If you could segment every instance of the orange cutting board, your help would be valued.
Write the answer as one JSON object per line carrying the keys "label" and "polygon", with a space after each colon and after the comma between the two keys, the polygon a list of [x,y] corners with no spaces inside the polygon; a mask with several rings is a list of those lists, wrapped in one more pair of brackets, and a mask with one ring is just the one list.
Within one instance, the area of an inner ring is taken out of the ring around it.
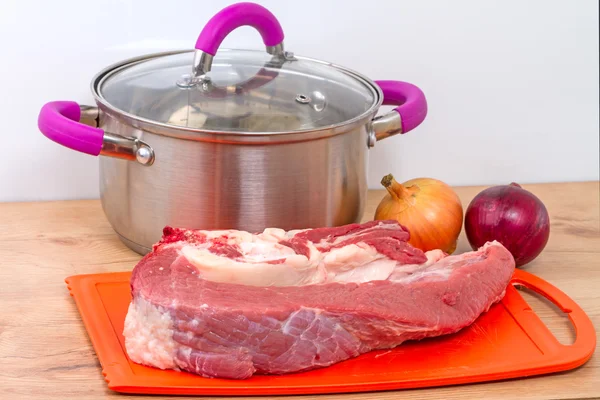
{"label": "orange cutting board", "polygon": [[[593,354],[596,344],[596,334],[593,324],[581,308],[561,291],[538,277],[516,269],[512,281],[503,300],[492,307],[470,326],[455,334],[419,341],[407,342],[392,350],[376,351],[318,370],[278,376],[255,376],[246,380],[208,379],[188,373],[151,368],[133,363],[127,356],[124,348],[123,325],[131,297],[129,284],[130,272],[71,276],[65,280],[75,301],[103,370],[109,389],[126,393],[198,395],[256,395],[360,392],[461,384],[522,377],[568,370],[584,364]],[[523,285],[550,299],[568,315],[577,332],[573,345],[561,345],[512,285]]]}

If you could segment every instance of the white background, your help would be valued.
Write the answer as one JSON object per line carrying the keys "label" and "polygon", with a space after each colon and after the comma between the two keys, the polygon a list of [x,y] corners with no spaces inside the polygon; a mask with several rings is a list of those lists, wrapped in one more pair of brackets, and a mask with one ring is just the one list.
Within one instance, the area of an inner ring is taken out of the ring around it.
{"label": "white background", "polygon": [[[392,171],[400,181],[419,176],[434,177],[455,185],[595,180],[599,179],[598,6],[598,0],[296,0],[257,0],[275,14],[284,28],[286,48],[300,55],[324,59],[358,70],[374,79],[400,79],[419,85],[428,97],[429,115],[424,124],[409,134],[388,139],[370,151],[369,186],[378,187],[381,176]],[[0,0],[0,120],[2,124],[0,152],[0,201],[98,198],[98,159],[65,149],[45,138],[37,129],[37,114],[45,101],[70,100],[92,105],[89,82],[97,71],[124,58],[162,50],[192,48],[206,20],[232,1],[188,0],[184,1],[144,0]],[[226,38],[223,47],[264,49],[258,34],[250,28],[241,28]]]}

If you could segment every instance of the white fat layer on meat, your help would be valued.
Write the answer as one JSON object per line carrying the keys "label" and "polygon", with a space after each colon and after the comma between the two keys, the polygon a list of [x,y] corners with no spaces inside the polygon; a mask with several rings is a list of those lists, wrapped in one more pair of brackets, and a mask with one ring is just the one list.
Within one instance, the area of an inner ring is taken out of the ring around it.
{"label": "white fat layer on meat", "polygon": [[[187,258],[199,271],[198,276],[204,279],[221,282],[237,283],[256,286],[287,286],[314,284],[326,281],[326,271],[320,267],[321,259],[321,253],[309,242],[310,259],[303,255],[296,254],[292,248],[279,244],[279,241],[291,238],[290,233],[278,228],[267,228],[262,233],[254,235],[247,232],[232,230],[228,231],[210,232],[210,238],[225,237],[228,243],[237,245],[242,253],[244,258],[237,260],[209,252],[210,243],[184,245],[180,250],[180,254]],[[273,263],[280,260],[286,260],[281,263]]]}
{"label": "white fat layer on meat", "polygon": [[381,258],[358,266],[352,269],[344,269],[343,271],[335,272],[329,272],[329,281],[338,282],[349,282],[362,283],[371,281],[388,279],[391,274],[398,263],[396,261],[385,258]]}
{"label": "white fat layer on meat", "polygon": [[[221,282],[237,283],[256,286],[287,286],[317,283],[324,278],[315,273],[319,264],[302,255],[295,254],[290,248],[275,256],[275,252],[272,247],[263,255],[244,255],[244,261],[238,261],[209,252],[207,247],[197,246],[185,246],[180,251],[199,271],[198,277],[204,279]],[[271,264],[266,261],[280,259],[285,257],[285,263]],[[250,251],[257,250],[253,247]],[[286,251],[291,250],[291,254]]]}
{"label": "white fat layer on meat", "polygon": [[220,237],[227,237],[231,239],[235,242],[246,241],[251,241],[254,239],[259,238],[263,240],[278,241],[289,239],[299,233],[310,229],[301,229],[286,231],[279,228],[266,228],[264,231],[256,235],[246,231],[230,230],[221,230],[203,231],[207,238],[208,239],[212,239]]}
{"label": "white fat layer on meat", "polygon": [[404,282],[406,283],[420,278],[428,274],[436,274],[448,277],[451,272],[446,269],[442,268],[437,264],[447,256],[440,250],[432,250],[424,253],[427,258],[426,263],[420,264],[404,264],[399,268],[395,268],[393,272],[390,275],[389,280],[395,282]]}
{"label": "white fat layer on meat", "polygon": [[133,361],[137,363],[162,369],[176,369],[177,367],[175,360],[176,343],[173,339],[173,322],[169,313],[148,302],[140,296],[137,296],[130,304],[124,324],[124,329],[123,333],[125,340],[125,345],[129,358]]}
{"label": "white fat layer on meat", "polygon": [[207,232],[208,239],[220,237],[225,238],[229,244],[237,245],[243,255],[238,260],[209,252],[210,243],[180,245],[179,253],[198,269],[198,277],[207,280],[257,286],[291,286],[337,282],[344,283],[360,283],[379,280],[387,280],[406,283],[424,278],[445,280],[453,273],[450,267],[456,262],[464,262],[460,257],[448,257],[440,250],[433,250],[425,253],[427,260],[424,264],[401,264],[376,251],[373,247],[361,242],[321,252],[311,242],[307,243],[310,257],[297,254],[290,247],[279,244],[281,240],[287,239],[304,230],[287,231],[277,228],[267,228],[261,233],[255,235],[245,231],[227,230]]}
{"label": "white fat layer on meat", "polygon": [[[289,257],[295,255],[294,250],[289,247],[281,245],[277,243],[260,240],[251,242],[245,241],[238,243],[239,248],[244,255],[246,262],[262,262],[278,260],[284,257]],[[302,256],[305,260],[306,257]]]}
{"label": "white fat layer on meat", "polygon": [[[307,242],[310,252],[310,258],[297,254],[290,247],[281,245],[279,241],[290,238],[290,233],[278,228],[267,228],[262,233],[254,235],[246,232],[232,230],[211,232],[211,237],[225,237],[228,243],[237,245],[244,256],[234,259],[209,252],[210,243],[194,244],[185,244],[178,250],[198,271],[198,277],[207,280],[257,286],[291,286],[337,282],[344,283],[360,283],[379,280],[390,280],[396,282],[410,282],[427,276],[431,279],[447,279],[451,273],[446,264],[434,265],[444,259],[444,252],[437,250],[426,252],[427,261],[422,264],[407,265],[399,263],[380,253],[373,247],[361,242],[333,249],[322,253],[311,243]],[[273,263],[282,259],[283,263]]]}

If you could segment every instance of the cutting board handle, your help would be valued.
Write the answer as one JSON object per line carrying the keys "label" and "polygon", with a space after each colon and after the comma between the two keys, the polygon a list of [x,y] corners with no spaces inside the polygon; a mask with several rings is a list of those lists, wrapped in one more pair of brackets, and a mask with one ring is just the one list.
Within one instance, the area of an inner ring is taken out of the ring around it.
{"label": "cutting board handle", "polygon": [[[575,340],[573,344],[569,345],[560,344],[563,348],[563,352],[569,353],[570,358],[590,358],[594,351],[596,346],[596,334],[594,326],[592,322],[585,312],[573,300],[560,290],[546,281],[532,274],[516,268],[513,276],[512,283],[521,285],[530,289],[543,296],[554,303],[563,312],[567,314],[575,330]],[[581,357],[573,357],[575,352]]]}

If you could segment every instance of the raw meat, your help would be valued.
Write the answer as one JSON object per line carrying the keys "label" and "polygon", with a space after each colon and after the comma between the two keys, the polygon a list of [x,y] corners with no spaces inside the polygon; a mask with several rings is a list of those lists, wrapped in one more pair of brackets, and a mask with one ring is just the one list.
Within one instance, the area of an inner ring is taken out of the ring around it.
{"label": "raw meat", "polygon": [[127,352],[132,361],[157,368],[182,370],[208,377],[243,379],[256,374],[278,374],[303,371],[328,366],[372,350],[392,348],[406,341],[453,333],[469,325],[503,297],[515,267],[513,256],[498,242],[487,243],[477,251],[449,256],[439,251],[423,252],[408,245],[409,233],[395,221],[373,221],[340,227],[290,231],[270,228],[259,234],[237,231],[199,231],[165,228],[163,238],[134,268],[131,280],[132,299],[126,319],[124,333]]}

